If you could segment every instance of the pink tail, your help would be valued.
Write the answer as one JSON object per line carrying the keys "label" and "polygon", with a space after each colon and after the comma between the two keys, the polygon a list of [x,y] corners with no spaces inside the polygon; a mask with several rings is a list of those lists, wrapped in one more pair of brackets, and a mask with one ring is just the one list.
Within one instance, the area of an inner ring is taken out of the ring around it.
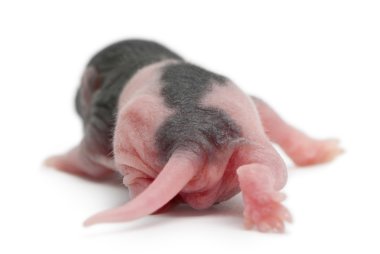
{"label": "pink tail", "polygon": [[85,226],[89,226],[100,223],[115,222],[123,222],[133,220],[145,216],[154,212],[163,206],[178,194],[183,188],[193,177],[199,169],[199,163],[195,163],[200,159],[194,159],[194,156],[176,153],[171,158],[157,177],[148,188],[135,198],[123,206],[98,213],[88,219],[84,223]]}

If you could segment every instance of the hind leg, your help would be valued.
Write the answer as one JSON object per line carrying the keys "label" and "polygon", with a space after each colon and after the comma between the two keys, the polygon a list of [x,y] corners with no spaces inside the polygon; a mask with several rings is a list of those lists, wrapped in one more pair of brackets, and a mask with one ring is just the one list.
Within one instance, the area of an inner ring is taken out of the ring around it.
{"label": "hind leg", "polygon": [[285,221],[291,222],[291,216],[289,212],[282,202],[285,198],[284,194],[276,190],[273,186],[273,180],[268,172],[271,171],[263,165],[257,164],[248,164],[250,165],[245,165],[239,168],[237,172],[240,186],[242,192],[244,204],[244,210],[245,226],[249,228],[253,227],[262,232],[274,231],[275,232],[283,232],[285,227],[284,224]]}
{"label": "hind leg", "polygon": [[97,180],[101,180],[106,178],[111,175],[114,171],[111,170],[111,168],[104,165],[98,161],[94,161],[94,159],[90,158],[84,150],[83,145],[81,144],[72,149],[66,153],[62,155],[58,155],[50,157],[45,160],[44,164],[49,167],[53,167],[62,171],[76,175],[84,177],[91,178]]}
{"label": "hind leg", "polygon": [[333,139],[323,140],[318,140],[310,137],[285,122],[270,106],[260,99],[255,97],[252,97],[259,112],[261,120],[269,138],[274,142],[280,145],[280,146],[285,152],[297,165],[304,166],[327,162],[333,160],[338,155],[342,153],[342,149],[338,145],[338,141]]}
{"label": "hind leg", "polygon": [[243,196],[245,225],[248,228],[254,228],[262,232],[283,232],[285,227],[285,221],[291,222],[291,216],[289,212],[282,202],[285,198],[284,194],[280,192],[287,180],[287,170],[283,161],[270,144],[256,145],[240,148],[236,160],[243,164],[237,168],[237,172],[240,188]]}

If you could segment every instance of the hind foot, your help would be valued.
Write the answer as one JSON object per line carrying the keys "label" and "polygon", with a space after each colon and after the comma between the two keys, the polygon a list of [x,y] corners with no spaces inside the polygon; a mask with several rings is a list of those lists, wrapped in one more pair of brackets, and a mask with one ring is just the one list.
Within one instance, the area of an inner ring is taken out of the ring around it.
{"label": "hind foot", "polygon": [[285,228],[285,221],[291,222],[291,216],[286,207],[280,203],[285,199],[285,195],[277,191],[273,188],[274,184],[270,174],[268,171],[260,170],[260,168],[255,168],[250,165],[246,165],[239,168],[237,172],[238,173],[239,181],[243,196],[244,208],[245,227],[249,229],[254,228],[261,232],[284,232]]}
{"label": "hind foot", "polygon": [[339,147],[339,141],[334,139],[330,139],[326,140],[308,140],[304,142],[297,142],[297,146],[289,153],[295,163],[300,166],[307,166],[316,164],[325,163],[333,160],[339,155],[343,153],[343,149]]}

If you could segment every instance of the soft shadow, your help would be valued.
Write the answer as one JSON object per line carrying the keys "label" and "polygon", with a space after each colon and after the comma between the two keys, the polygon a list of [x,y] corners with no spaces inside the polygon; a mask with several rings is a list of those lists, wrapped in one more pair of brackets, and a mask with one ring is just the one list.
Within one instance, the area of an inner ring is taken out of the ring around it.
{"label": "soft shadow", "polygon": [[207,209],[201,210],[196,210],[185,204],[181,204],[175,207],[162,216],[175,218],[178,217],[192,217],[211,216],[209,215],[222,217],[229,216],[236,216],[241,217],[242,209],[243,211],[243,206],[242,201],[238,202],[235,197],[234,199],[229,200],[219,204],[217,204]]}
{"label": "soft shadow", "polygon": [[243,223],[243,217],[242,213],[243,209],[243,205],[238,196],[232,199],[203,210],[196,210],[185,204],[181,204],[164,213],[149,215],[135,221],[119,224],[116,229],[114,228],[100,232],[90,233],[91,237],[94,237],[111,234],[117,234],[151,229],[165,225],[175,223],[176,220],[185,220],[188,218],[198,217],[223,218],[223,225],[236,230],[244,230]]}

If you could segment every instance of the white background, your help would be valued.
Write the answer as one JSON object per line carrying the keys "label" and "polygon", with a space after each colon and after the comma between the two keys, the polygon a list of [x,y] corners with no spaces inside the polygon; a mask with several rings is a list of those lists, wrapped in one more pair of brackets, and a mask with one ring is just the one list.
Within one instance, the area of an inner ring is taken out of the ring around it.
{"label": "white background", "polygon": [[[318,253],[351,251],[355,253],[379,253],[380,201],[380,167],[379,163],[380,121],[380,95],[377,91],[380,84],[380,1],[339,1],[329,0],[307,1],[265,1],[74,1],[0,1],[0,66],[1,166],[0,253],[7,253],[200,253]],[[81,124],[74,112],[73,99],[83,67],[92,55],[106,45],[117,40],[136,37],[158,40],[191,61],[229,77],[247,91],[265,99],[291,123],[313,136],[321,138],[334,137],[339,138],[346,153],[332,163],[305,169],[294,168],[288,160],[290,175],[288,184],[284,190],[288,197],[286,204],[293,214],[294,223],[287,226],[286,234],[265,234],[244,230],[241,215],[241,196],[201,213],[181,206],[168,214],[147,217],[130,223],[82,228],[83,219],[96,212],[121,204],[128,199],[127,190],[120,184],[93,183],[44,167],[40,164],[48,155],[64,152],[78,142],[81,136]]]}

